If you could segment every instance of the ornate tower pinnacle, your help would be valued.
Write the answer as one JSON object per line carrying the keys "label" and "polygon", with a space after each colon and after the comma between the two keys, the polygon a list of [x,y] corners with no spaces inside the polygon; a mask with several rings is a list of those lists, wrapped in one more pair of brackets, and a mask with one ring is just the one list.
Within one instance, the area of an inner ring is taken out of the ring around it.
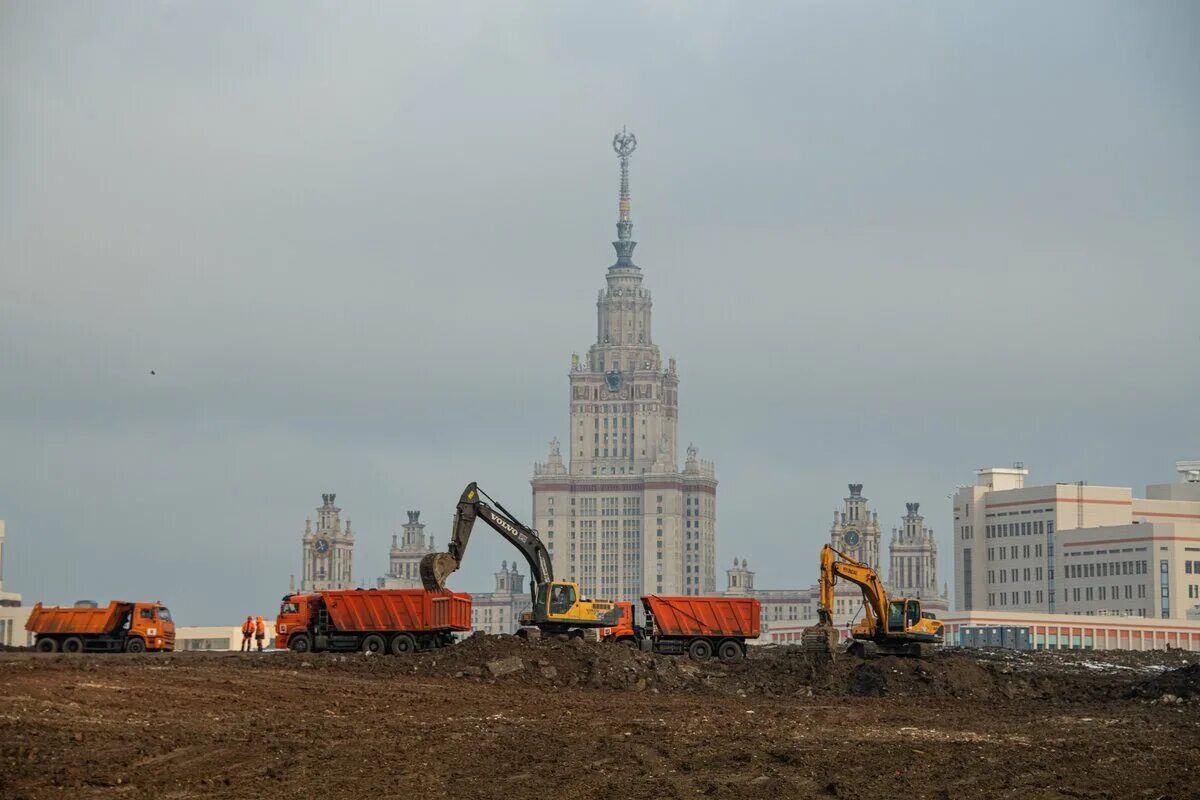
{"label": "ornate tower pinnacle", "polygon": [[620,167],[620,185],[617,228],[619,241],[612,242],[619,258],[612,268],[637,268],[632,261],[632,253],[637,243],[631,239],[632,228],[629,181],[629,160],[637,145],[636,136],[623,127],[622,131],[616,134],[613,139],[613,148],[618,156]]}

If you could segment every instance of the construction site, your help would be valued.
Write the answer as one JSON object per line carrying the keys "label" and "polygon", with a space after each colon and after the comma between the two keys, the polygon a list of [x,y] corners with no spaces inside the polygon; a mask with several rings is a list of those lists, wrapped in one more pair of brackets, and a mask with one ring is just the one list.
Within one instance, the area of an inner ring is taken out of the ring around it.
{"label": "construction site", "polygon": [[539,640],[477,634],[452,647],[400,656],[348,653],[74,655],[15,652],[0,654],[0,796],[7,798],[268,798],[402,796],[473,798],[537,796],[551,789],[580,798],[744,797],[929,798],[1191,798],[1200,791],[1194,756],[1200,746],[1200,666],[1194,654],[978,651],[941,650],[928,659],[817,657],[798,648],[762,646],[739,663],[703,662],[574,638],[547,637]]}

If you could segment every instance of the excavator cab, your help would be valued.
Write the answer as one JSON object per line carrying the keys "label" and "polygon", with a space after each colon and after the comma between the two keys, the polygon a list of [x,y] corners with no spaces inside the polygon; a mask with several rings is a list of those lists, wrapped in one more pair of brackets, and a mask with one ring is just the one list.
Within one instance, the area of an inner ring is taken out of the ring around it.
{"label": "excavator cab", "polygon": [[569,615],[577,599],[577,591],[574,585],[558,582],[543,587],[539,594],[544,596],[547,588],[549,589],[548,608],[548,617]]}
{"label": "excavator cab", "polygon": [[565,581],[549,581],[538,586],[533,608],[527,622],[523,619],[523,624],[533,624],[549,632],[592,627],[606,627],[614,625],[619,621],[621,611],[614,603],[606,601],[594,601],[581,597],[577,583]]}
{"label": "excavator cab", "polygon": [[901,599],[890,599],[886,628],[888,633],[907,633],[917,626],[923,616],[921,612],[920,601],[915,599]]}

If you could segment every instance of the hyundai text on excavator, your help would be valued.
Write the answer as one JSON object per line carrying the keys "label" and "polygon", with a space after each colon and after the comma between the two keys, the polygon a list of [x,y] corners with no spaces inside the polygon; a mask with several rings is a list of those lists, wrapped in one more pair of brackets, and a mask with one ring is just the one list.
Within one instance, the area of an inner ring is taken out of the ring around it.
{"label": "hyundai text on excavator", "polygon": [[[448,552],[427,554],[420,562],[420,574],[425,591],[438,591],[444,589],[446,578],[460,567],[476,518],[481,519],[520,551],[531,569],[532,610],[521,614],[521,626],[534,627],[543,633],[582,635],[583,630],[616,626],[622,612],[614,602],[582,598],[577,582],[555,581],[549,552],[534,530],[519,521],[498,502],[480,490],[475,482],[471,482],[463,492],[457,505]],[[487,497],[491,504],[481,499],[480,495]]]}
{"label": "hyundai text on excavator", "polygon": [[821,550],[819,590],[818,624],[803,631],[802,642],[805,650],[832,655],[837,650],[838,634],[833,624],[834,586],[839,578],[859,586],[863,594],[864,619],[852,628],[849,653],[865,658],[883,655],[898,655],[924,658],[932,655],[935,647],[943,642],[943,624],[930,613],[922,613],[919,599],[889,597],[877,572],[868,566],[826,545]]}

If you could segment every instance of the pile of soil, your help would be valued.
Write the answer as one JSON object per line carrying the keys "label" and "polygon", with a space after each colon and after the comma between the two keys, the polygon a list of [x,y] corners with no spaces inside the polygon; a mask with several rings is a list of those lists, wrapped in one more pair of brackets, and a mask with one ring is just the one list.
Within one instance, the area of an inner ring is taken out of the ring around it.
{"label": "pile of soil", "polygon": [[1194,663],[1183,667],[1167,671],[1135,686],[1130,692],[1130,696],[1151,699],[1164,704],[1177,704],[1191,702],[1200,702],[1200,663]]}
{"label": "pile of soil", "polygon": [[[1131,698],[1134,686],[1154,692],[1194,690],[1197,668],[1150,654],[1020,655],[946,651],[926,661],[896,659],[812,661],[793,648],[755,647],[746,663],[730,665],[639,653],[608,645],[481,636],[450,649],[404,657],[339,654],[178,653],[167,655],[0,654],[0,798],[227,798],[361,800],[365,797],[507,798],[545,794],[547,787],[576,800],[799,797],[931,800],[955,798],[1184,798],[1196,795],[1200,733],[1191,707]],[[1046,691],[1049,702],[1029,700]]]}
{"label": "pile of soil", "polygon": [[796,647],[754,647],[742,663],[695,662],[685,657],[650,654],[625,646],[571,639],[545,638],[530,641],[517,636],[476,634],[455,646],[405,657],[316,654],[275,656],[305,669],[335,672],[367,672],[379,676],[449,678],[479,683],[511,683],[547,689],[612,689],[657,694],[683,691],[715,695],[782,697],[934,697],[989,700],[1029,699],[1067,703],[1128,696],[1130,683],[1145,676],[1144,668],[1160,668],[1164,654],[1106,654],[1103,662],[1066,653],[983,653],[965,650],[944,650],[927,659],[886,657],[865,661],[845,654],[831,659],[815,656]]}

